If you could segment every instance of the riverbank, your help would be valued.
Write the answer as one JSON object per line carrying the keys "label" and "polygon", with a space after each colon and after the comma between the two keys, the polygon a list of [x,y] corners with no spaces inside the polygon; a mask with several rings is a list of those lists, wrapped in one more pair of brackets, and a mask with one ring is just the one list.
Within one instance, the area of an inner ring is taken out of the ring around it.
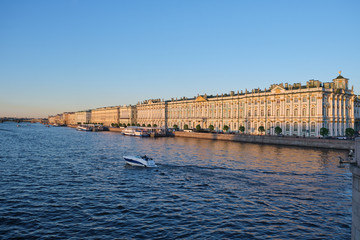
{"label": "riverbank", "polygon": [[219,140],[226,141],[245,142],[249,143],[266,144],[279,145],[304,147],[333,149],[346,150],[355,149],[355,141],[351,140],[324,139],[320,138],[310,138],[294,137],[286,136],[282,137],[274,136],[266,136],[235,134],[223,134],[209,133],[187,132],[178,131],[174,133],[175,137],[183,137],[203,139]]}

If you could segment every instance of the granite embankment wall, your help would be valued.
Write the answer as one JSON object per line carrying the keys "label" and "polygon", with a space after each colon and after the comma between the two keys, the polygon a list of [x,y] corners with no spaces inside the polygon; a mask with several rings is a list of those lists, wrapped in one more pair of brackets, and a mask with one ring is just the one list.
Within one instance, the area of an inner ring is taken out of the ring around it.
{"label": "granite embankment wall", "polygon": [[350,169],[352,173],[352,226],[352,240],[360,240],[360,138],[357,138],[355,142],[355,158],[357,162],[354,164],[350,165]]}
{"label": "granite embankment wall", "polygon": [[333,149],[346,150],[354,149],[355,141],[351,140],[345,140],[314,138],[279,137],[275,136],[260,136],[254,135],[232,134],[225,134],[207,133],[189,132],[185,132],[179,131],[175,133],[175,137],[184,137],[204,139],[219,140],[229,141],[242,142],[262,144],[285,145],[290,146],[309,147]]}

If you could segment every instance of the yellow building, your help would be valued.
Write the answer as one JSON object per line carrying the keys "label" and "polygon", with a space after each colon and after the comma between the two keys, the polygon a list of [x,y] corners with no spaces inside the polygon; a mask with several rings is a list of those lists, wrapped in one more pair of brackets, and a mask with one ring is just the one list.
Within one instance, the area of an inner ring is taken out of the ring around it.
{"label": "yellow building", "polygon": [[124,105],[124,106],[119,107],[119,123],[125,125],[132,125],[137,123],[137,115],[136,106],[129,105],[129,106]]}
{"label": "yellow building", "polygon": [[166,110],[167,102],[164,101],[159,99],[150,99],[152,100],[147,100],[141,103],[136,106],[137,114],[137,123],[143,126],[143,125],[148,126],[148,125],[166,128],[167,127]]}
{"label": "yellow building", "polygon": [[113,107],[107,107],[99,108],[91,110],[91,123],[99,124],[103,124],[105,126],[111,126],[112,123],[118,124],[119,122],[119,107],[117,106]]}

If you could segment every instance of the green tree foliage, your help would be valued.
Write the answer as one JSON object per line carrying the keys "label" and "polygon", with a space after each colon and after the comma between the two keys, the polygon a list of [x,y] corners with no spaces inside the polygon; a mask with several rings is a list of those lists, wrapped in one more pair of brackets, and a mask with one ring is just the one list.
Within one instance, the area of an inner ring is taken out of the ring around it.
{"label": "green tree foliage", "polygon": [[353,137],[355,133],[355,130],[352,128],[346,128],[345,132],[346,136],[351,137]]}
{"label": "green tree foliage", "polygon": [[282,131],[281,127],[277,126],[276,128],[275,126],[275,133],[278,135],[282,133]]}
{"label": "green tree foliage", "polygon": [[174,123],[173,128],[177,129],[179,127],[175,124]]}
{"label": "green tree foliage", "polygon": [[196,125],[196,130],[199,131],[201,130],[201,126],[200,125]]}
{"label": "green tree foliage", "polygon": [[153,124],[153,127],[157,127],[157,125],[155,124]]}
{"label": "green tree foliage", "polygon": [[258,131],[262,134],[264,131],[265,133],[265,129],[264,126],[259,126]]}
{"label": "green tree foliage", "polygon": [[240,132],[244,133],[245,129],[245,127],[244,126],[240,126],[239,129]]}
{"label": "green tree foliage", "polygon": [[212,125],[210,125],[209,128],[210,131],[214,131],[214,126]]}
{"label": "green tree foliage", "polygon": [[323,126],[320,130],[320,135],[323,137],[328,136],[329,132],[329,129],[328,129],[324,127]]}
{"label": "green tree foliage", "polygon": [[189,128],[187,124],[184,125],[184,130],[188,130]]}
{"label": "green tree foliage", "polygon": [[223,129],[226,133],[229,129],[229,126],[225,125],[224,124]]}
{"label": "green tree foliage", "polygon": [[148,124],[147,127],[151,127],[151,124]]}

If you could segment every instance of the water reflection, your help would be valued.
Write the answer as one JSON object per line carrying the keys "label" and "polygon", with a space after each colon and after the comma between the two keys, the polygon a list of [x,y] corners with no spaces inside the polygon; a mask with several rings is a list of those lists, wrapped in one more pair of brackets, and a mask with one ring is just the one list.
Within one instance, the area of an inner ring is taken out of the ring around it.
{"label": "water reflection", "polygon": [[[347,168],[337,168],[338,156],[346,156],[346,151],[300,148],[184,138],[161,138],[157,139],[128,137],[109,132],[97,133],[86,133],[67,128],[48,128],[35,124],[29,126],[17,128],[10,124],[5,124],[1,127],[13,132],[3,131],[0,135],[1,148],[0,155],[0,234],[6,238],[40,238],[46,236],[57,238],[142,238],[271,239],[348,239],[350,235],[351,215],[351,175]],[[127,154],[147,154],[154,158],[159,166],[155,169],[136,168],[125,165],[122,156]]]}

